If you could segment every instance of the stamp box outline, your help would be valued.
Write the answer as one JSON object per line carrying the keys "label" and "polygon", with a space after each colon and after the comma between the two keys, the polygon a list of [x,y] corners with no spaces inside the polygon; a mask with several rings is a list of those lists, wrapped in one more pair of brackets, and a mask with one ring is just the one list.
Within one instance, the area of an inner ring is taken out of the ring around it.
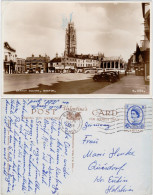
{"label": "stamp box outline", "polygon": [[[131,104],[125,104],[124,119],[124,129],[127,130],[136,130],[140,129],[141,130],[145,129],[145,109],[146,109],[145,105]],[[128,116],[129,112],[133,110],[134,108],[134,110],[137,109],[137,110],[139,109],[140,113],[139,111],[139,116],[138,118],[142,117],[141,118],[140,121],[137,122],[133,121],[133,123],[130,121]]]}

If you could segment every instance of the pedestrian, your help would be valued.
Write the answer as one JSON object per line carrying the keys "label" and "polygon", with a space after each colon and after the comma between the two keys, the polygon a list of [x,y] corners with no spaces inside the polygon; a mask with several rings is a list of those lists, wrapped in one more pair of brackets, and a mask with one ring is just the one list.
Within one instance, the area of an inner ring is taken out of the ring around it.
{"label": "pedestrian", "polygon": [[120,79],[120,74],[118,70],[118,79]]}

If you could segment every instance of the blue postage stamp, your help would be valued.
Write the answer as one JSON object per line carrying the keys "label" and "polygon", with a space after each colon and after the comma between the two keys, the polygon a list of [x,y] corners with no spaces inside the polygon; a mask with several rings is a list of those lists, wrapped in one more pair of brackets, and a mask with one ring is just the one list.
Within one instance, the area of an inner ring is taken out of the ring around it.
{"label": "blue postage stamp", "polygon": [[138,105],[126,104],[125,107],[125,123],[124,125],[125,129],[141,129],[141,130],[145,128],[145,106],[143,105]]}

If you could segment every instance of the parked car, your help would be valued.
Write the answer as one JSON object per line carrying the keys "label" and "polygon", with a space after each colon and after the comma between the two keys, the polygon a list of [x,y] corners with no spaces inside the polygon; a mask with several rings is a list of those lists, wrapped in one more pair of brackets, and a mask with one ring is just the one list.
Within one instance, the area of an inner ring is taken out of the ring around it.
{"label": "parked car", "polygon": [[99,74],[103,72],[105,71],[103,70],[99,70],[98,69],[97,74]]}
{"label": "parked car", "polygon": [[115,68],[105,68],[105,71],[111,71],[118,72],[119,70]]}
{"label": "parked car", "polygon": [[96,81],[101,81],[116,82],[119,78],[119,74],[117,72],[113,71],[107,71],[105,72],[101,72],[94,75],[93,80]]}

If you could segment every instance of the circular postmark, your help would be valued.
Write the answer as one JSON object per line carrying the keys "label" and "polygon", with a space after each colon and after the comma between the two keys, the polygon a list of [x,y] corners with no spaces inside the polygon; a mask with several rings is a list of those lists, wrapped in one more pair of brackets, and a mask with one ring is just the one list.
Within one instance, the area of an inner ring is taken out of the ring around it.
{"label": "circular postmark", "polygon": [[140,124],[142,123],[144,119],[144,115],[143,111],[140,106],[136,105],[132,105],[134,106],[129,107],[127,111],[127,119],[128,123],[134,126],[142,125]]}
{"label": "circular postmark", "polygon": [[72,111],[67,111],[63,113],[60,118],[61,128],[65,133],[73,134],[77,133],[81,128],[82,126],[82,118],[80,112]]}

